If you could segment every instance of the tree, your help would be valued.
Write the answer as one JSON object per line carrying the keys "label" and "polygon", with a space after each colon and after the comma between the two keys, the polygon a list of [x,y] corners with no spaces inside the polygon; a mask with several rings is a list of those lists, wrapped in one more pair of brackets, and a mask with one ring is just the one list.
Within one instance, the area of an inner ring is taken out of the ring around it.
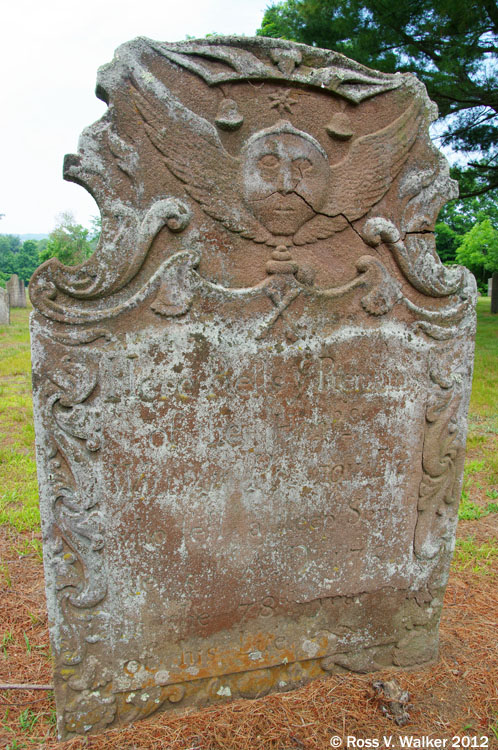
{"label": "tree", "polygon": [[100,215],[98,216],[92,216],[90,222],[91,226],[89,236],[89,241],[93,252],[94,252],[99,242],[102,231],[102,220]]}
{"label": "tree", "polygon": [[439,221],[435,226],[436,246],[437,252],[442,262],[446,264],[450,264],[456,262],[456,252],[463,238],[453,227],[444,221]]}
{"label": "tree", "polygon": [[16,263],[16,273],[25,283],[28,282],[32,274],[40,262],[39,257],[39,242],[32,240],[26,240],[17,254]]}
{"label": "tree", "polygon": [[76,265],[83,262],[90,257],[93,251],[89,238],[90,231],[81,225],[76,223],[73,215],[69,212],[64,212],[58,216],[58,223],[50,235],[45,249],[40,254],[40,263],[51,258],[56,258],[66,265]]}
{"label": "tree", "polygon": [[441,143],[467,155],[466,179],[462,185],[461,196],[466,197],[481,194],[498,187],[498,9],[495,0],[482,0],[468,3],[464,0],[335,0],[286,0],[267,9],[257,35],[285,38],[315,46],[334,49],[368,66],[387,72],[414,72],[426,85],[430,97],[438,104],[440,113],[444,120]]}
{"label": "tree", "polygon": [[466,266],[478,277],[480,271],[492,272],[498,269],[498,232],[492,225],[488,218],[484,220],[475,224],[464,236],[456,252],[456,258],[457,262]]}
{"label": "tree", "polygon": [[491,312],[498,314],[498,230],[493,227],[489,219],[485,219],[475,224],[465,235],[456,253],[457,262],[466,266],[472,271],[478,280],[483,280],[492,274],[493,282],[493,288]]}
{"label": "tree", "polygon": [[6,281],[10,278],[11,275],[17,272],[17,254],[21,247],[21,239],[16,235],[0,235],[0,280],[1,286],[5,286]]}
{"label": "tree", "polygon": [[[440,212],[435,228],[437,252],[444,263],[456,263],[456,252],[463,239],[464,235],[471,230],[474,225],[489,218],[494,227],[498,227],[498,205],[493,196],[493,191],[465,199],[459,198],[446,204]],[[463,174],[459,167],[453,167],[451,171],[453,177],[457,178]],[[467,180],[465,175],[461,178]]]}
{"label": "tree", "polygon": [[14,273],[15,257],[16,253],[21,249],[21,239],[16,235],[0,235],[0,269],[4,272],[12,274]]}
{"label": "tree", "polygon": [[12,274],[16,274],[27,284],[33,272],[40,263],[39,252],[46,245],[46,240],[34,241],[36,240],[26,240],[23,244],[18,235],[0,235],[0,285],[4,286]]}

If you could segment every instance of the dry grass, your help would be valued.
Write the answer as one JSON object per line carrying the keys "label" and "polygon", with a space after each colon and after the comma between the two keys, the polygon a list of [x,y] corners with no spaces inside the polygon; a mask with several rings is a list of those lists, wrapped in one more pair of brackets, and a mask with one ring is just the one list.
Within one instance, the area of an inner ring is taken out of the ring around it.
{"label": "dry grass", "polygon": [[[498,612],[498,562],[495,558],[491,577],[466,571],[452,572],[446,596],[441,627],[440,657],[437,663],[421,671],[389,671],[365,676],[345,674],[318,681],[298,690],[253,701],[240,701],[173,718],[164,714],[152,717],[128,728],[109,731],[99,736],[59,743],[55,739],[53,698],[37,692],[2,691],[0,698],[4,720],[0,746],[15,748],[126,750],[149,750],[163,748],[170,750],[316,750],[330,747],[330,736],[366,738],[407,735],[446,738],[465,733],[471,736],[489,736],[489,748],[498,748],[498,650],[497,632]],[[0,608],[8,614],[2,628],[12,636],[0,646],[0,682],[49,682],[51,678],[41,564],[34,554],[9,563],[10,586],[3,580],[0,592]],[[410,722],[401,729],[382,714],[371,683],[375,679],[389,679],[393,675],[410,694]],[[480,536],[480,521],[461,523],[461,537]],[[2,558],[6,558],[19,543],[3,529]],[[498,522],[487,519],[487,532],[493,531],[498,538]]]}

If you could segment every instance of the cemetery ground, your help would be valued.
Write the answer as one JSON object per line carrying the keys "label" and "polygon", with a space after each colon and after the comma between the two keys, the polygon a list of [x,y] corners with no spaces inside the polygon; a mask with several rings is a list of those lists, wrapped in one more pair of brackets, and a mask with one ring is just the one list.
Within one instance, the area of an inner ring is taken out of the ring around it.
{"label": "cemetery ground", "polygon": [[[54,699],[48,690],[0,690],[0,747],[13,750],[22,748],[120,750],[163,748],[169,750],[319,750],[331,747],[331,737],[340,736],[343,747],[355,747],[346,737],[377,739],[393,736],[391,747],[400,747],[398,737],[450,738],[464,735],[468,738],[453,747],[498,747],[498,319],[489,313],[489,298],[479,299],[475,370],[469,421],[466,465],[460,510],[457,542],[442,616],[439,660],[421,670],[390,670],[368,675],[347,673],[331,676],[292,692],[216,706],[185,716],[157,715],[128,728],[60,743],[56,740]],[[0,684],[50,684],[52,668],[46,617],[32,417],[28,323],[29,310],[13,309],[11,326],[0,328]],[[410,695],[409,722],[399,727],[384,711],[372,682],[395,678]]]}

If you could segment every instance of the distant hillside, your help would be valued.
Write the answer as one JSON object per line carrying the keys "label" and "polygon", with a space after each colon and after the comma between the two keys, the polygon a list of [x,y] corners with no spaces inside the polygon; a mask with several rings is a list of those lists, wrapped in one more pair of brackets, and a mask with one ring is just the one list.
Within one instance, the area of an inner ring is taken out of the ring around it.
{"label": "distant hillside", "polygon": [[17,236],[19,236],[22,242],[23,242],[27,240],[39,240],[46,239],[50,236],[47,234],[21,234]]}

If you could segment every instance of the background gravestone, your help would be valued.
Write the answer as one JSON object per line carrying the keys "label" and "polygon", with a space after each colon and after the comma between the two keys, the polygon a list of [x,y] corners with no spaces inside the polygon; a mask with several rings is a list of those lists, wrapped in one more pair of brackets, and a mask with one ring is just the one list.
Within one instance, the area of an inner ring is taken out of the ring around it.
{"label": "background gravestone", "polygon": [[19,303],[20,301],[19,307],[25,308],[27,307],[26,288],[25,284],[23,279],[19,278]]}
{"label": "background gravestone", "polygon": [[7,282],[6,284],[6,288],[9,294],[11,307],[19,307],[26,308],[26,293],[24,281],[17,276],[17,274],[13,274]]}
{"label": "background gravestone", "polygon": [[438,624],[453,546],[462,471],[473,353],[475,281],[465,269],[440,265],[432,231],[441,203],[457,193],[443,157],[432,147],[427,130],[436,113],[422,85],[411,75],[376,73],[335,53],[277,40],[218,38],[171,44],[139,39],[124,45],[99,73],[97,93],[110,106],[103,118],[83,132],[78,153],[65,158],[64,177],[88,188],[102,211],[102,236],[96,254],[81,267],[69,268],[52,259],[36,270],[31,283],[34,393],[47,589],[60,737],[102,730],[155,712],[284,690],[338,670],[361,671],[426,664],[437,655]]}
{"label": "background gravestone", "polygon": [[10,324],[10,312],[9,295],[6,289],[0,287],[0,325],[6,325]]}

